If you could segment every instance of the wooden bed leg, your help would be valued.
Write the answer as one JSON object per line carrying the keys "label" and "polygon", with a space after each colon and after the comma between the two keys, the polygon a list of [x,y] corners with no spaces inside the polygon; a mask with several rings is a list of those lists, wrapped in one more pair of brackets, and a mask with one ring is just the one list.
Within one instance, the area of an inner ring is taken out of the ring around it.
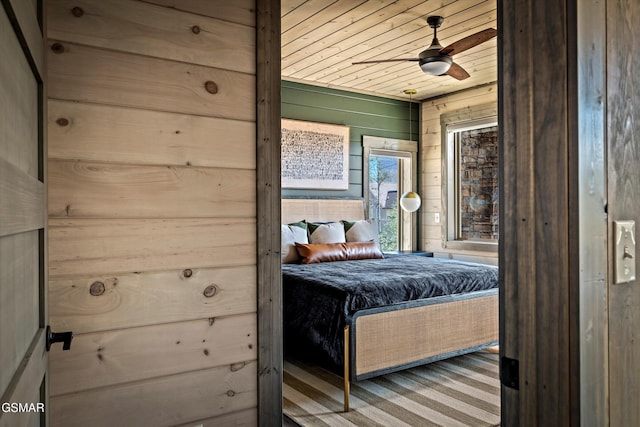
{"label": "wooden bed leg", "polygon": [[349,368],[350,363],[349,352],[349,347],[350,343],[349,338],[349,324],[344,329],[344,386],[344,412],[349,412],[349,397],[350,393]]}

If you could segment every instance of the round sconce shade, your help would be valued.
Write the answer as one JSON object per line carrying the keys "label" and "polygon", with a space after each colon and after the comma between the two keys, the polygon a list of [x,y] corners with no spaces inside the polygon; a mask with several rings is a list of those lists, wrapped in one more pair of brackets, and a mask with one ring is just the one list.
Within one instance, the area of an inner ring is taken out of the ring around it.
{"label": "round sconce shade", "polygon": [[415,212],[420,208],[421,204],[421,199],[419,195],[414,192],[410,191],[403,194],[400,199],[400,204],[403,210],[410,212]]}

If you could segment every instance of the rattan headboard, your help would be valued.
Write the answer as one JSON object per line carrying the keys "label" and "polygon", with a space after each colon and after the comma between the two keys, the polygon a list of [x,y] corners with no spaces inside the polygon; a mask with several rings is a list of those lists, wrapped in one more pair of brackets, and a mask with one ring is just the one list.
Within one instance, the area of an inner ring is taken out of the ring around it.
{"label": "rattan headboard", "polygon": [[365,218],[364,211],[364,203],[362,199],[282,199],[281,204],[282,212],[281,223],[286,224],[303,220],[312,221],[325,222],[345,220],[357,220]]}

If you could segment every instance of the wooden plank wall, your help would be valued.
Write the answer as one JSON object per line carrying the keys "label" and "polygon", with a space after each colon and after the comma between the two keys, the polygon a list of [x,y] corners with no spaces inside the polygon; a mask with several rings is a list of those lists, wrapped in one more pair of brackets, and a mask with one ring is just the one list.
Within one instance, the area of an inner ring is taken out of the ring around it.
{"label": "wooden plank wall", "polygon": [[[634,220],[636,224],[636,242],[640,231],[640,173],[637,168],[640,163],[640,142],[638,138],[640,131],[640,92],[638,88],[640,81],[637,70],[640,65],[640,59],[637,54],[637,46],[640,39],[640,29],[637,24],[640,14],[640,4],[636,1],[611,1],[606,1],[607,31],[606,53],[607,63],[607,118],[608,206],[610,235],[613,236],[613,220]],[[609,282],[609,382],[610,426],[640,425],[640,406],[638,402],[640,394],[640,340],[638,336],[640,329],[640,285],[637,279],[629,283],[615,285],[611,276]],[[609,252],[609,271],[614,272],[614,254]],[[610,252],[614,245],[610,243]],[[636,260],[636,269],[640,267]]]}
{"label": "wooden plank wall", "polygon": [[[421,107],[420,140],[420,162],[419,181],[422,198],[422,206],[420,210],[420,249],[434,252],[434,256],[498,265],[498,252],[483,252],[447,249],[442,246],[443,237],[442,232],[443,211],[442,200],[442,171],[443,165],[441,141],[441,115],[447,113],[493,102],[497,102],[497,84],[492,84],[424,101]],[[435,213],[440,214],[440,223],[435,222]]]}
{"label": "wooden plank wall", "polygon": [[417,103],[412,103],[411,120],[411,132],[409,126],[409,107],[408,102],[362,94],[286,81],[282,81],[282,117],[291,119],[350,126],[349,189],[345,191],[284,189],[282,193],[283,197],[307,196],[318,197],[363,197],[363,158],[362,135],[408,140],[411,138],[418,141],[419,111]]}
{"label": "wooden plank wall", "polygon": [[257,423],[256,228],[256,53],[255,2],[139,0],[52,0],[48,2],[49,140],[49,223],[50,321],[54,330],[72,330],[76,335],[70,352],[55,348],[51,354],[51,422],[53,426],[172,425],[253,425]]}

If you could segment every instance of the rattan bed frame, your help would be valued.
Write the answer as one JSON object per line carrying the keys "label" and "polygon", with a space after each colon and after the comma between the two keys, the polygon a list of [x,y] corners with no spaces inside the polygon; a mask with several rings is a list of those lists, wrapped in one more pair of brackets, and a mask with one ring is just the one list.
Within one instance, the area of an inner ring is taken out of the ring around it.
{"label": "rattan bed frame", "polygon": [[[388,307],[382,307],[357,311],[344,331],[345,348],[344,361],[344,410],[349,411],[350,381],[356,381],[467,353],[498,344],[498,289],[413,301]],[[282,199],[282,224],[304,220],[310,221],[331,221],[364,219],[363,199]]]}

